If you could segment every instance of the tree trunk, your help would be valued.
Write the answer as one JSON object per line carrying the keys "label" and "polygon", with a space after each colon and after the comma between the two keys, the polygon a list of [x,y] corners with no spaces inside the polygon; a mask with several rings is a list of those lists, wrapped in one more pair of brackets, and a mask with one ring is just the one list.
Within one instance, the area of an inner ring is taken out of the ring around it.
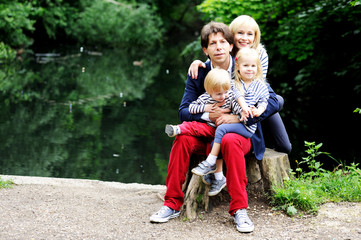
{"label": "tree trunk", "polygon": [[191,172],[191,169],[197,165],[201,161],[206,157],[205,156],[197,155],[191,157],[190,164],[187,175],[186,180],[182,188],[185,193],[185,199],[184,203],[182,207],[182,215],[192,222],[197,216],[197,209],[204,209],[204,211],[208,211],[209,203],[209,198],[208,193],[210,186],[205,185],[202,180],[202,177],[196,175]]}
{"label": "tree trunk", "polygon": [[[276,184],[282,184],[285,177],[288,177],[288,173],[290,166],[287,153],[280,153],[270,149],[266,149],[265,157],[262,161],[257,160],[253,155],[247,156],[246,160],[247,170],[247,177],[248,181],[247,188],[248,195],[262,195],[266,192],[269,192],[272,186]],[[211,187],[204,184],[201,177],[191,173],[191,169],[196,166],[200,162],[205,159],[205,156],[195,155],[191,157],[188,171],[185,183],[183,185],[182,189],[185,194],[185,200],[181,210],[182,210],[182,216],[191,221],[195,220],[197,216],[197,210],[209,211],[211,207],[230,200],[229,192],[223,191],[216,196],[209,198],[208,193]],[[226,167],[224,164],[223,168],[226,173]]]}

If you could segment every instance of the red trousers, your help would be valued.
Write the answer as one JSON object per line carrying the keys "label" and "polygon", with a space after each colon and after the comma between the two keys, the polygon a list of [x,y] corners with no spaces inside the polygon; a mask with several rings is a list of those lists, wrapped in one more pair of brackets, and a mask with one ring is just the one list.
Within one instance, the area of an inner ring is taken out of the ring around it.
{"label": "red trousers", "polygon": [[[235,133],[228,133],[222,138],[221,145],[221,150],[223,158],[227,167],[227,172],[226,176],[227,180],[227,188],[231,198],[229,212],[232,216],[238,209],[248,208],[248,198],[246,190],[247,181],[246,174],[245,156],[250,152],[251,144],[250,139],[247,139]],[[207,145],[211,142],[205,142],[203,138],[184,135],[178,135],[174,141],[171,150],[166,181],[167,190],[166,192],[164,205],[179,211],[184,201],[184,194],[182,190],[182,185],[185,181],[185,179],[189,166],[190,156],[193,154],[197,154],[206,155],[207,151]]]}
{"label": "red trousers", "polygon": [[181,135],[185,135],[199,137],[205,137],[212,138],[213,141],[213,139],[215,135],[215,128],[206,124],[207,123],[199,122],[195,121],[189,122],[184,121],[182,124],[178,125],[180,127],[181,131]]}

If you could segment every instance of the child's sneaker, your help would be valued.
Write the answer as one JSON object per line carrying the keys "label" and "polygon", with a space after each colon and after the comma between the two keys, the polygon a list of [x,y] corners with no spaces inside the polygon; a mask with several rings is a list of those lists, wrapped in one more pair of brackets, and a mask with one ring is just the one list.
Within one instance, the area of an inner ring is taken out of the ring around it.
{"label": "child's sneaker", "polygon": [[165,133],[170,137],[175,137],[177,134],[177,128],[176,126],[167,124],[165,128]]}
{"label": "child's sneaker", "polygon": [[240,209],[236,211],[234,215],[234,220],[236,224],[236,227],[239,232],[245,233],[252,232],[254,229],[254,225],[247,215],[246,209]]}
{"label": "child's sneaker", "polygon": [[221,180],[216,180],[215,178],[212,182],[212,183],[209,193],[208,191],[208,196],[214,196],[218,194],[226,185],[226,177],[223,176]]}
{"label": "child's sneaker", "polygon": [[192,172],[193,173],[197,175],[202,176],[212,173],[214,173],[216,170],[216,164],[209,166],[205,159],[203,162],[199,163],[197,167],[196,167],[191,170]]}
{"label": "child's sneaker", "polygon": [[162,206],[160,210],[152,215],[150,218],[150,222],[160,223],[164,223],[169,221],[170,219],[178,217],[180,215],[180,211],[173,210],[172,208],[166,206]]}
{"label": "child's sneaker", "polygon": [[207,185],[212,185],[212,183],[215,179],[214,174],[206,174],[208,175],[204,175],[202,178],[203,183]]}

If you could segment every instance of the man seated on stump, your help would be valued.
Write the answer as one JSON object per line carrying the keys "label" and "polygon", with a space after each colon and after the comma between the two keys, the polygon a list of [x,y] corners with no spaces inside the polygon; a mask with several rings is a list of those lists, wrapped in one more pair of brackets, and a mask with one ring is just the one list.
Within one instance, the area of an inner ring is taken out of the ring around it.
{"label": "man seated on stump", "polygon": [[[254,225],[247,215],[248,199],[246,188],[247,182],[245,156],[251,152],[252,146],[255,154],[258,159],[262,159],[265,149],[262,132],[259,121],[268,117],[278,111],[279,105],[275,94],[269,86],[270,96],[267,109],[259,118],[250,118],[247,124],[258,124],[257,130],[250,140],[234,133],[227,133],[223,138],[221,142],[221,153],[227,168],[226,176],[227,182],[227,188],[231,198],[229,212],[235,219],[237,230],[241,232],[252,232],[254,229]],[[226,123],[239,123],[240,121],[237,115],[231,115],[223,109],[217,108],[214,112],[199,114],[190,114],[188,108],[189,104],[205,92],[204,85],[204,81],[207,74],[210,70],[217,67],[228,71],[231,77],[233,73],[235,61],[230,54],[233,47],[233,36],[229,28],[225,24],[216,22],[210,22],[202,28],[201,35],[201,43],[203,51],[210,59],[205,68],[200,67],[197,78],[195,79],[188,75],[185,91],[179,109],[179,117],[181,121],[209,121],[211,120],[219,125]],[[201,155],[207,155],[207,147],[213,139],[207,139],[198,137],[183,135],[178,135],[174,140],[170,156],[166,181],[167,190],[165,196],[164,206],[157,212],[150,217],[150,222],[164,223],[180,215],[180,209],[184,201],[184,195],[182,188],[189,166],[190,156],[194,154]]]}

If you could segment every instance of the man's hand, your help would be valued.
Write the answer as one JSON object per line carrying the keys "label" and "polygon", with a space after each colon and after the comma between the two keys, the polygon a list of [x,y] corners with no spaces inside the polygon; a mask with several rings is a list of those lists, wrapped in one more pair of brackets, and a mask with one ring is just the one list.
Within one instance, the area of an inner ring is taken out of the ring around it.
{"label": "man's hand", "polygon": [[212,112],[209,113],[209,118],[212,122],[216,122],[218,118],[222,116],[223,115],[229,115],[229,114],[231,110],[229,109],[223,109],[219,107],[215,107],[217,108],[214,108]]}
{"label": "man's hand", "polygon": [[217,127],[218,126],[222,124],[229,123],[227,124],[232,123],[240,123],[240,120],[239,120],[237,115],[224,114],[222,115],[217,119],[215,123]]}

